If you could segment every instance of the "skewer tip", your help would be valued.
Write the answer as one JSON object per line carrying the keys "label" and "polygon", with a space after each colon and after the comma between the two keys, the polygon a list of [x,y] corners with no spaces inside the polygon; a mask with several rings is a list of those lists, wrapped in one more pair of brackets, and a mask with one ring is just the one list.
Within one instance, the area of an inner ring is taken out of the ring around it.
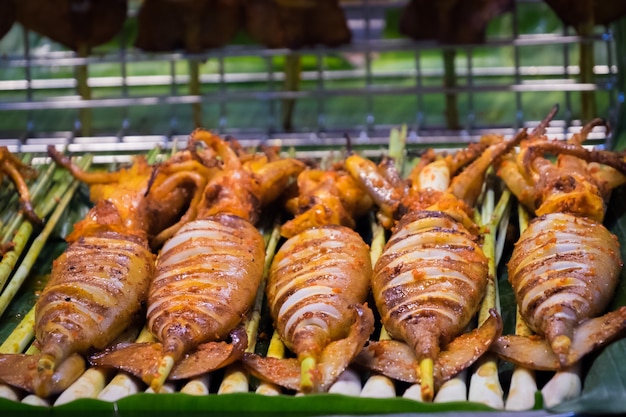
{"label": "skewer tip", "polygon": [[420,361],[419,366],[420,381],[421,391],[423,401],[427,402],[431,402],[434,396],[434,363],[432,358],[425,358]]}

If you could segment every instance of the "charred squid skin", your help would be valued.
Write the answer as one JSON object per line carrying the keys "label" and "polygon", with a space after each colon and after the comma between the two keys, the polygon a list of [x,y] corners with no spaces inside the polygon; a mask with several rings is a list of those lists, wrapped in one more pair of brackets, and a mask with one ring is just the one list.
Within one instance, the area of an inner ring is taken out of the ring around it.
{"label": "charred squid skin", "polygon": [[485,292],[488,279],[488,261],[474,236],[461,224],[444,212],[423,210],[407,213],[396,226],[375,267],[372,283],[374,297],[384,325],[392,337],[406,342],[413,350],[417,358],[436,358],[441,345],[447,343],[462,332],[477,311]]}
{"label": "charred squid skin", "polygon": [[[78,354],[85,354],[92,348],[103,349],[115,340],[142,309],[141,300],[145,299],[154,270],[154,256],[148,248],[147,240],[136,236],[110,231],[105,231],[83,237],[71,244],[65,252],[54,261],[50,280],[44,289],[35,306],[36,323],[35,332],[40,353],[32,356],[26,360],[33,363],[23,371],[22,385],[18,385],[29,391],[45,396],[64,389],[76,379],[84,368],[84,362]],[[19,368],[20,355],[6,355],[4,364],[0,363],[0,367],[9,366],[13,371]]]}
{"label": "charred squid skin", "polygon": [[[274,325],[285,344],[298,357],[293,359],[277,359],[248,354],[244,356],[244,364],[252,373],[265,380],[269,380],[287,388],[305,391],[325,391],[354,358],[367,341],[374,328],[373,311],[364,303],[368,294],[372,268],[369,247],[357,232],[347,227],[338,225],[325,225],[307,229],[290,238],[283,244],[274,257],[270,270],[266,292]],[[301,373],[302,369],[308,369],[305,377]]]}
{"label": "charred squid skin", "polygon": [[[218,214],[186,223],[165,243],[157,260],[157,270],[148,295],[147,327],[160,343],[129,344],[111,348],[90,357],[91,365],[119,368],[140,377],[157,392],[166,378],[173,379],[187,378],[205,373],[225,366],[241,357],[248,344],[245,332],[240,326],[245,314],[252,304],[263,275],[265,253],[264,242],[260,233],[250,222],[237,216],[228,214]],[[171,369],[164,373],[159,370],[163,363],[171,363]],[[230,337],[231,343],[224,342]]]}
{"label": "charred squid skin", "polygon": [[147,240],[131,235],[111,231],[83,237],[69,246],[61,256],[54,261],[50,280],[37,302],[35,313],[37,318],[36,337],[40,341],[42,357],[50,356],[57,363],[73,352],[84,352],[91,348],[102,349],[109,345],[128,325],[141,308],[141,300],[145,299],[154,271],[154,256],[149,249]]}
{"label": "charred squid skin", "polygon": [[273,318],[287,346],[298,354],[313,353],[317,356],[321,347],[325,346],[329,341],[344,337],[353,319],[350,314],[346,314],[352,304],[362,303],[366,299],[371,275],[371,262],[368,246],[357,233],[347,227],[335,225],[328,225],[320,227],[308,229],[286,241],[275,256],[270,271],[267,294]]}
{"label": "charred squid skin", "polygon": [[609,232],[600,222],[566,213],[552,213],[535,218],[524,232],[515,247],[508,265],[510,282],[513,287],[522,316],[532,330],[545,337],[563,367],[568,361],[569,353],[576,329],[581,323],[604,312],[613,295],[619,279],[622,265],[619,243],[616,236]]}
{"label": "charred squid skin", "polygon": [[224,339],[238,325],[253,302],[258,287],[262,278],[265,252],[263,239],[259,231],[249,222],[237,216],[222,214],[186,223],[163,247],[157,263],[157,272],[149,293],[147,314],[148,326],[152,332],[164,344],[164,352],[174,354],[177,359],[186,351],[204,342]]}

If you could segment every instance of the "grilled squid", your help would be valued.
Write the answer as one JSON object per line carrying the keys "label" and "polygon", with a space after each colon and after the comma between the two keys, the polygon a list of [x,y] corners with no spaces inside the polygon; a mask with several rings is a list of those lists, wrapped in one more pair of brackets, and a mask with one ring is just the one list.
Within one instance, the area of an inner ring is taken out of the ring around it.
{"label": "grilled squid", "polygon": [[[626,327],[626,307],[604,314],[612,298],[619,279],[622,266],[618,239],[602,225],[609,191],[626,182],[626,161],[616,153],[598,150],[588,150],[581,145],[593,127],[604,123],[599,118],[586,125],[579,134],[573,135],[568,141],[548,140],[542,131],[523,142],[519,153],[510,155],[500,163],[499,174],[525,207],[536,215],[517,242],[508,265],[509,275],[521,316],[535,334],[532,338],[510,335],[502,336],[492,347],[502,358],[532,369],[549,370],[563,369],[576,363],[586,354],[616,338]],[[553,162],[544,157],[545,153],[558,154],[557,161]]]}
{"label": "grilled squid", "polygon": [[[104,349],[116,340],[140,314],[155,272],[155,258],[150,247],[149,238],[156,232],[155,225],[172,224],[176,218],[166,218],[175,213],[181,215],[192,196],[192,187],[183,192],[173,191],[172,184],[153,174],[152,168],[139,156],[130,168],[110,173],[95,172],[85,173],[50,146],[49,153],[56,162],[68,169],[79,179],[91,185],[90,196],[95,205],[66,238],[69,245],[65,252],[54,261],[50,278],[35,305],[35,345],[40,352],[32,355],[0,355],[0,380],[45,397],[62,391],[83,372],[85,364],[82,356],[93,350]],[[170,174],[178,171],[179,186],[199,178],[194,174],[174,163],[163,169]],[[206,168],[189,158],[192,166],[201,171]],[[161,201],[162,212],[155,210],[156,201]],[[201,191],[205,182],[200,180],[196,187]],[[175,197],[162,202],[164,195]],[[149,192],[148,185],[152,181],[154,186]]]}
{"label": "grilled squid", "polygon": [[357,357],[358,363],[392,378],[421,385],[422,398],[430,400],[439,386],[478,359],[501,332],[501,319],[495,311],[476,329],[468,333],[463,333],[479,309],[489,278],[488,260],[481,249],[479,227],[474,223],[472,206],[478,196],[487,169],[493,161],[519,141],[525,133],[521,132],[514,140],[504,141],[501,137],[489,136],[453,155],[441,156],[429,150],[412,172],[408,181],[402,181],[393,166],[393,161],[386,159],[379,166],[356,155],[348,157],[347,165],[352,175],[369,190],[379,207],[378,216],[382,223],[393,231],[375,266],[372,279],[372,292],[383,324],[392,339],[369,343]]}
{"label": "grilled squid", "polygon": [[265,252],[264,240],[255,225],[262,207],[280,194],[277,190],[284,189],[292,176],[297,175],[305,166],[295,159],[279,159],[272,152],[262,155],[239,155],[240,150],[236,143],[232,146],[207,131],[198,129],[192,133],[188,145],[192,152],[201,144],[213,153],[196,155],[205,165],[218,168],[204,189],[197,208],[197,216],[179,228],[165,241],[157,260],[157,270],[148,294],[147,305],[147,327],[158,342],[117,346],[94,355],[90,359],[92,364],[117,367],[137,375],[158,392],[166,379],[186,379],[223,367],[239,359],[248,345],[247,335],[241,324],[254,299],[263,275]]}
{"label": "grilled squid", "polygon": [[289,389],[305,392],[325,392],[353,360],[366,342],[373,330],[373,313],[366,303],[371,275],[371,263],[369,247],[358,233],[353,230],[355,219],[367,212],[372,204],[371,199],[343,169],[325,171],[317,169],[302,171],[298,178],[298,196],[287,201],[287,208],[295,214],[294,218],[283,225],[281,232],[287,239],[276,254],[271,265],[266,293],[275,328],[287,347],[295,354],[295,358],[280,359],[251,354],[244,355],[244,364],[258,377]]}

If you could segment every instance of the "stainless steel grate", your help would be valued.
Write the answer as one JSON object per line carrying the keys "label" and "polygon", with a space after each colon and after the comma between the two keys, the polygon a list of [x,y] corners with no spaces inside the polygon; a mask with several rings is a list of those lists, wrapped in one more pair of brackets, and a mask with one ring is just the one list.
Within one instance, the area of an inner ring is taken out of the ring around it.
{"label": "stainless steel grate", "polygon": [[[605,117],[616,126],[620,97],[615,36],[610,28],[599,28],[591,38],[582,38],[563,26],[542,1],[518,0],[514,11],[497,19],[490,27],[485,45],[454,45],[444,48],[433,42],[415,42],[407,39],[384,37],[385,16],[396,14],[406,1],[373,1],[347,2],[345,8],[354,35],[352,44],[334,49],[321,47],[303,50],[265,49],[255,45],[241,44],[193,55],[178,53],[148,54],[132,48],[128,34],[124,32],[116,39],[119,48],[101,47],[86,59],[64,50],[17,27],[0,43],[0,69],[6,75],[0,78],[0,143],[15,151],[39,151],[45,143],[73,143],[71,150],[127,152],[142,151],[156,143],[169,146],[199,124],[236,137],[245,142],[281,138],[291,145],[342,145],[344,132],[353,136],[358,143],[374,145],[388,137],[390,127],[408,124],[409,142],[422,145],[464,143],[490,129],[508,134],[543,117],[555,102],[561,105],[559,119],[552,124],[555,135],[570,135],[587,116],[580,113],[582,92],[591,92],[597,104],[595,115]],[[295,54],[306,60],[298,91],[286,91],[281,87],[286,74],[281,62]],[[594,45],[593,83],[581,82],[577,50],[582,41]],[[84,100],[78,93],[74,70],[87,66],[92,99]],[[455,51],[454,87],[446,87],[442,62],[444,51]],[[281,108],[288,99],[295,102],[292,130],[282,129]],[[458,115],[454,126],[443,116],[453,106]],[[90,109],[93,125],[87,126],[80,109]],[[195,93],[192,66],[199,65],[198,89]],[[255,70],[248,70],[240,63],[252,59]],[[604,141],[605,133],[598,133],[595,138]],[[452,97],[452,105],[443,98]]]}

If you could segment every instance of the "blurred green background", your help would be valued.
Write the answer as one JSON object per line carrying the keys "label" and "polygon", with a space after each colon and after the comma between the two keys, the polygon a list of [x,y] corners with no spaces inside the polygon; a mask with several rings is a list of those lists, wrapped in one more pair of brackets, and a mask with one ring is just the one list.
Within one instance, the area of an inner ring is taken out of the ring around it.
{"label": "blurred green background", "polygon": [[[200,116],[202,126],[224,132],[261,132],[268,135],[286,135],[280,113],[283,100],[264,97],[264,92],[283,90],[281,76],[285,68],[286,52],[263,58],[253,52],[259,48],[242,32],[226,50],[211,51],[201,57],[178,54],[152,54],[139,52],[131,46],[137,32],[137,20],[131,17],[113,41],[96,48],[90,56],[98,59],[88,66],[92,99],[157,97],[161,104],[95,108],[92,112],[94,135],[166,135],[185,134],[194,128],[193,106],[189,104],[162,104],[165,98],[191,96],[189,78],[194,61],[198,63],[201,77],[205,77],[200,87],[202,98]],[[307,50],[300,54],[303,77],[298,90],[309,94],[295,103],[292,124],[296,132],[338,131],[346,128],[365,129],[372,126],[389,127],[405,124],[417,132],[446,129],[445,98],[441,91],[444,76],[442,48],[427,43],[415,45],[415,49],[373,50],[369,56],[348,47],[326,52]],[[575,124],[581,117],[581,93],[577,91],[557,91],[515,92],[509,87],[516,84],[561,82],[563,74],[528,73],[519,77],[496,69],[575,66],[579,60],[578,44],[541,44],[516,47],[509,42],[514,36],[514,14],[507,13],[491,21],[487,30],[488,45],[457,49],[454,61],[457,72],[459,128],[519,127],[522,121],[540,120],[556,102],[561,105],[560,118]],[[10,103],[41,102],[78,96],[74,85],[75,69],[72,65],[16,65],[24,56],[24,44],[28,44],[31,57],[49,57],[64,51],[62,47],[35,33],[26,33],[17,23],[0,42],[0,84],[9,88],[0,88],[0,139],[24,138],[79,130],[81,118],[77,109],[67,108],[27,110],[10,110]],[[566,29],[548,6],[540,2],[519,2],[516,9],[518,34],[526,36],[574,35],[573,29]],[[615,122],[623,99],[624,81],[621,72],[595,75],[597,83],[602,86],[595,94],[597,115]],[[624,54],[615,50],[617,43],[600,39],[594,46],[595,62],[611,68],[623,64]],[[398,32],[399,8],[391,8],[384,12],[384,30],[376,37],[392,42],[403,38]],[[27,79],[64,81],[58,87],[24,89],[8,82]],[[177,82],[149,81],[148,76],[166,77],[177,76]],[[243,75],[242,79],[221,83],[221,72],[230,76]],[[228,48],[251,51],[243,56],[228,56]],[[121,58],[122,53],[129,59],[125,62],[111,62],[113,57]],[[120,85],[110,80],[126,78],[128,84]],[[268,73],[275,74],[273,82],[262,79]],[[425,93],[414,93],[418,82]],[[598,36],[605,35],[604,28],[596,28]],[[325,75],[321,82],[317,75],[321,69]],[[362,95],[365,89],[372,89],[374,94]],[[482,69],[493,70],[488,74],[480,75]],[[574,81],[577,75],[565,75]],[[615,35],[623,37],[616,28]]]}

